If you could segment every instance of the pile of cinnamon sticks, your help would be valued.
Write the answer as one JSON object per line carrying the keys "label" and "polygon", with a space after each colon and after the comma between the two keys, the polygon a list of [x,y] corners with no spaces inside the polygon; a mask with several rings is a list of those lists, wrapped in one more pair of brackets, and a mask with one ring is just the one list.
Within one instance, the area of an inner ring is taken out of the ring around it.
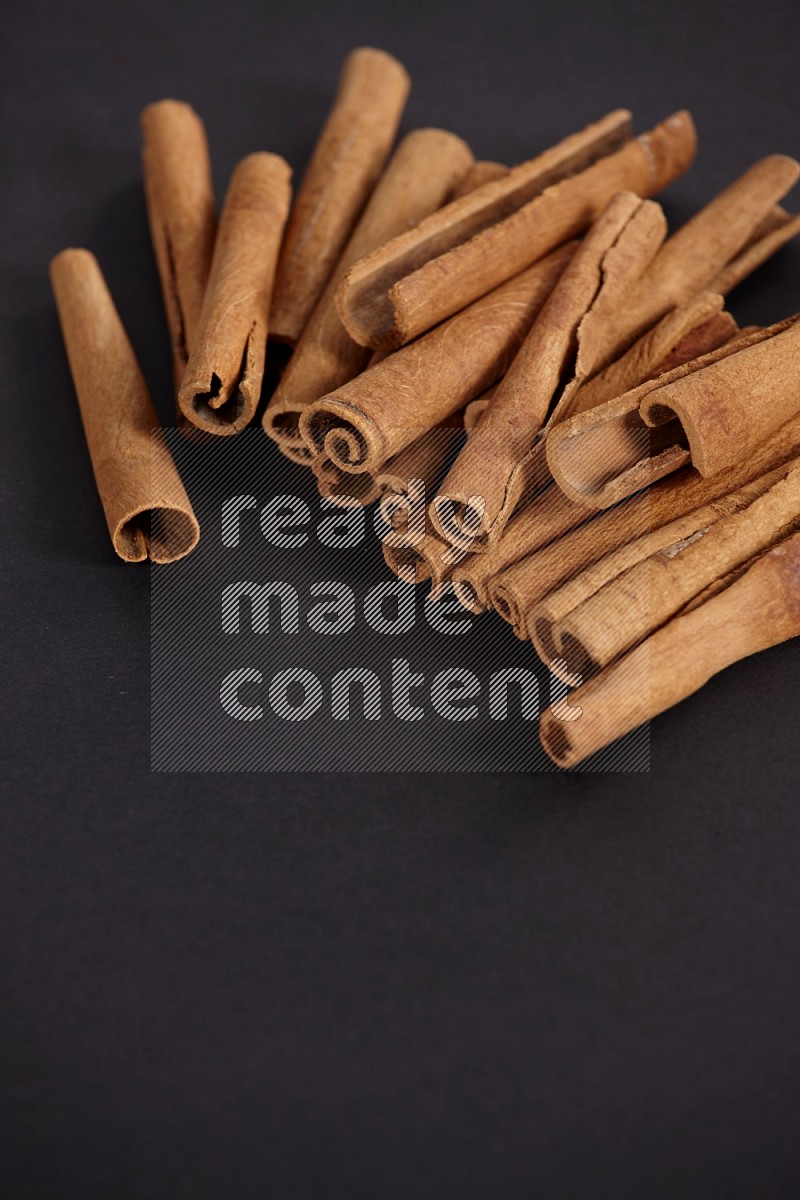
{"label": "pile of cinnamon sticks", "polygon": [[[673,234],[654,195],[688,169],[696,153],[696,130],[685,111],[634,137],[629,112],[618,109],[517,167],[476,161],[464,141],[443,129],[416,129],[393,146],[410,85],[405,68],[385,52],[363,47],[347,56],[335,100],[292,205],[289,166],[276,154],[251,153],[235,169],[217,222],[205,127],[188,105],[167,99],[142,113],[144,182],[150,226],[171,340],[179,425],[215,436],[233,436],[258,419],[266,362],[283,371],[260,417],[264,430],[286,456],[313,469],[321,494],[343,504],[379,503],[389,529],[383,553],[391,569],[410,582],[429,581],[437,597],[450,590],[474,613],[494,608],[576,692],[541,718],[542,745],[557,764],[572,766],[693,691],[737,659],[800,633],[800,319],[741,330],[725,306],[728,293],[800,230],[800,220],[780,205],[800,175],[798,162],[777,154],[759,160]],[[151,438],[157,423],[143,378],[95,259],[85,250],[66,250],[53,260],[51,276],[98,487],[116,551],[127,560],[173,561],[193,549],[200,532],[169,451]]]}

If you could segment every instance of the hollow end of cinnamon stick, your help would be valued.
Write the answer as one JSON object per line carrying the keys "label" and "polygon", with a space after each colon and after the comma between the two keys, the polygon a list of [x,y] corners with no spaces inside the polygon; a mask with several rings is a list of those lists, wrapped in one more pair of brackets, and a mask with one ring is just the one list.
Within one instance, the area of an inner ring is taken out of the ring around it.
{"label": "hollow end of cinnamon stick", "polygon": [[260,152],[248,155],[235,168],[224,204],[206,293],[195,339],[178,397],[180,412],[191,423],[209,434],[227,436],[238,433],[252,421],[260,398],[264,369],[269,309],[282,232],[289,206],[291,169],[279,155]]}
{"label": "hollow end of cinnamon stick", "polygon": [[130,563],[149,559],[158,564],[173,562],[187,555],[195,546],[199,538],[199,527],[193,512],[167,507],[140,508],[130,513],[118,523],[112,534],[114,548],[121,558]]}
{"label": "hollow end of cinnamon stick", "polygon": [[383,440],[377,427],[362,413],[358,414],[346,404],[329,396],[324,410],[317,410],[315,406],[304,411],[300,423],[301,432],[312,455],[324,455],[340,469],[345,472],[375,471],[379,469],[386,457],[383,448]]}
{"label": "hollow end of cinnamon stick", "polygon": [[540,720],[541,745],[557,765],[570,768],[697,691],[712,677],[735,662],[800,634],[800,534],[795,533],[752,561],[742,573],[733,575],[731,582],[695,608],[678,615],[624,657],[572,692],[562,714],[548,708]]}
{"label": "hollow end of cinnamon stick", "polygon": [[114,549],[123,560],[168,563],[187,555],[199,540],[199,526],[171,455],[158,432],[158,421],[141,371],[95,257],[84,249],[66,249],[50,262],[51,280],[94,475]]}
{"label": "hollow end of cinnamon stick", "polygon": [[341,507],[365,507],[377,500],[380,493],[377,484],[371,474],[364,472],[358,474],[344,473],[324,455],[311,460],[312,470],[317,480],[318,490],[322,497]]}
{"label": "hollow end of cinnamon stick", "polygon": [[398,577],[417,584],[423,583],[432,578],[432,565],[428,558],[415,547],[408,545],[389,545],[384,541],[382,551],[385,562],[392,572]]}

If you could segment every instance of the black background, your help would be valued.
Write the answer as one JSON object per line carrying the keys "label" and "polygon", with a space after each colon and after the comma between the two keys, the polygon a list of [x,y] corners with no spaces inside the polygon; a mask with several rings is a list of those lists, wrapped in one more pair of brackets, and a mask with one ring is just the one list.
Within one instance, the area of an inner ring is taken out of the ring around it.
{"label": "black background", "polygon": [[[790,0],[767,4],[450,3],[192,4],[166,0],[130,5],[13,1],[3,8],[3,475],[2,479],[4,714],[2,787],[3,1193],[10,1197],[786,1197],[798,1195],[798,859],[797,642],[738,665],[653,725],[650,775],[152,775],[149,770],[149,571],[121,565],[112,554],[93,485],[46,279],[47,260],[65,245],[87,245],[98,254],[163,416],[171,412],[168,352],[140,191],[138,109],[168,94],[193,102],[207,122],[219,195],[238,157],[255,148],[281,152],[300,170],[326,111],[342,57],[353,44],[377,44],[400,56],[415,79],[404,128],[437,123],[464,135],[479,156],[518,161],[616,105],[630,106],[641,129],[682,105],[693,109],[701,136],[698,164],[664,196],[669,218],[677,223],[764,152],[797,153],[798,7]],[[800,250],[793,246],[736,293],[731,307],[742,322],[774,320],[799,307]]]}

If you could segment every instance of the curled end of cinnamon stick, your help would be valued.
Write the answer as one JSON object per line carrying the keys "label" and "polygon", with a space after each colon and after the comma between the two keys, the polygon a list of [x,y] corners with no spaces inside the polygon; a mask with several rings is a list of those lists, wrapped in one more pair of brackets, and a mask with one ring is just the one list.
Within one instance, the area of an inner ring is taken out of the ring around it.
{"label": "curled end of cinnamon stick", "polygon": [[[576,765],[583,756],[575,747],[571,738],[570,723],[555,716],[549,709],[541,718],[540,727],[540,738],[543,749],[557,766],[567,769]],[[568,712],[574,712],[580,716],[580,709],[569,709]]]}
{"label": "curled end of cinnamon stick", "polygon": [[300,431],[299,423],[304,407],[300,405],[296,406],[271,404],[265,410],[262,421],[262,427],[267,436],[276,443],[283,453],[294,461],[309,463],[312,456],[304,441]]}
{"label": "curled end of cinnamon stick", "polygon": [[217,435],[234,435],[249,424],[257,408],[261,384],[260,371],[256,382],[253,378],[253,330],[247,340],[239,373],[222,376],[214,370],[186,378],[179,392],[179,407],[182,414],[191,424],[205,432]]}
{"label": "curled end of cinnamon stick", "polygon": [[128,562],[150,561],[160,564],[176,561],[192,551],[199,540],[199,527],[193,512],[173,507],[158,506],[141,508],[133,511],[121,519],[112,533],[113,546],[119,557]]}
{"label": "curled end of cinnamon stick", "polygon": [[481,601],[480,597],[469,579],[462,578],[454,574],[451,581],[454,593],[460,604],[469,611],[478,614],[485,611],[485,606]]}
{"label": "curled end of cinnamon stick", "polygon": [[366,416],[344,402],[335,399],[333,395],[322,399],[306,409],[300,420],[300,430],[306,444],[313,455],[325,455],[336,467],[345,472],[373,471],[381,466],[384,458],[380,433]]}
{"label": "curled end of cinnamon stick", "polygon": [[417,584],[424,582],[432,577],[432,566],[416,547],[409,545],[391,545],[384,542],[383,547],[383,554],[386,564],[395,575],[404,580]]}
{"label": "curled end of cinnamon stick", "polygon": [[210,276],[197,333],[177,402],[183,417],[203,431],[215,435],[235,435],[253,420],[259,400],[264,368],[268,315],[281,235],[289,208],[291,171],[287,163],[278,155],[258,151],[243,158],[233,172],[220,222]]}
{"label": "curled end of cinnamon stick", "polygon": [[456,493],[451,495],[439,494],[431,501],[431,518],[435,529],[447,541],[457,546],[463,546],[472,550],[476,549],[476,541],[484,541],[489,531],[489,522],[486,516],[486,506],[483,496]]}
{"label": "curled end of cinnamon stick", "polygon": [[158,431],[158,423],[141,371],[97,262],[91,253],[82,249],[66,249],[50,263],[50,275],[98,491],[115,551],[125,561],[171,562],[191,552],[199,539],[199,527],[169,450]]}

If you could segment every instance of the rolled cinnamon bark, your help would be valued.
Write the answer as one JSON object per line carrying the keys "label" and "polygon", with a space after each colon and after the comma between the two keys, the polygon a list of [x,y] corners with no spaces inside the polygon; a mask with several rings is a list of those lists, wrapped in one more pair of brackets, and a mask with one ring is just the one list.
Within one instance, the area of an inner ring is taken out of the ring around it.
{"label": "rolled cinnamon bark", "polygon": [[312,461],[312,470],[317,480],[319,495],[343,507],[366,506],[378,499],[380,492],[372,476],[365,472],[357,475],[343,472],[331,462],[326,456],[322,455]]}
{"label": "rolled cinnamon bark", "polygon": [[547,461],[557,483],[574,501],[604,509],[691,461],[702,474],[711,475],[729,467],[770,436],[800,408],[800,377],[797,354],[800,343],[800,321],[790,319],[725,343],[715,351],[645,383],[622,396],[573,417],[552,430],[547,440]]}
{"label": "rolled cinnamon bark", "polygon": [[308,405],[355,377],[366,366],[371,351],[355,343],[342,325],[335,302],[336,289],[352,263],[400,232],[412,227],[443,203],[457,181],[463,177],[473,159],[466,144],[454,135],[439,129],[421,129],[408,134],[398,147],[372,195],[308,321],[264,415],[264,430],[281,447],[287,444],[310,457],[299,431],[299,417]]}
{"label": "rolled cinnamon bark", "polygon": [[761,556],[732,584],[687,614],[675,618],[622,659],[569,695],[569,721],[559,720],[551,707],[541,716],[540,731],[542,746],[554,762],[568,768],[700,689],[712,676],[736,661],[800,634],[800,590],[796,584],[800,571],[800,534],[794,534]]}
{"label": "rolled cinnamon bark", "polygon": [[271,314],[271,337],[295,346],[322,292],[390,152],[411,84],[405,68],[392,55],[366,46],[352,51],[345,60],[335,101],[315,147],[292,210],[280,259]]}
{"label": "rolled cinnamon bark", "polygon": [[403,528],[411,499],[409,492],[413,483],[415,490],[421,492],[421,500],[424,505],[433,493],[463,440],[463,415],[459,413],[448,423],[429,430],[385,464],[375,478],[380,494],[380,512],[390,528]]}
{"label": "rolled cinnamon bark", "polygon": [[800,522],[800,468],[796,465],[739,510],[725,515],[645,557],[605,585],[560,622],[559,633],[564,648],[566,668],[583,676],[584,681],[661,627],[699,593],[798,529]]}
{"label": "rolled cinnamon bark", "polygon": [[200,534],[193,510],[167,447],[157,435],[158,421],[133,351],[94,256],[84,249],[67,249],[55,257],[50,266],[51,281],[96,482],[114,549],[126,561],[171,562],[191,552]]}
{"label": "rolled cinnamon bark", "polygon": [[529,639],[535,610],[542,599],[580,571],[626,543],[730,493],[788,461],[800,453],[800,417],[795,417],[751,454],[749,458],[729,470],[705,479],[691,468],[665,479],[607,512],[603,512],[554,543],[499,572],[489,583],[489,596],[493,607],[514,626],[517,636]]}
{"label": "rolled cinnamon bark", "polygon": [[479,614],[491,605],[489,590],[493,580],[507,568],[555,542],[596,515],[595,511],[576,504],[565,496],[557,487],[551,486],[520,507],[511,518],[498,541],[484,553],[470,555],[453,569],[452,580],[454,593],[465,608]]}
{"label": "rolled cinnamon bark", "polygon": [[221,217],[206,294],[186,373],[178,395],[179,410],[191,424],[210,434],[234,435],[251,422],[257,408],[262,384],[269,310],[278,252],[290,198],[290,168],[280,156],[255,152],[241,161],[233,172]]}
{"label": "rolled cinnamon bark", "polygon": [[564,413],[564,418],[584,412],[625,393],[642,383],[667,373],[724,345],[739,333],[735,320],[730,313],[721,310],[722,296],[714,293],[704,292],[687,304],[672,310],[638,340],[622,355],[601,372],[581,383],[572,396],[569,413]]}
{"label": "rolled cinnamon bark", "polygon": [[203,122],[189,105],[175,100],[163,100],[147,106],[141,113],[143,177],[148,218],[170,336],[176,392],[182,381],[200,314],[211,264],[216,227],[215,204],[207,139]]}
{"label": "rolled cinnamon bark", "polygon": [[489,182],[506,177],[511,169],[502,163],[486,160],[474,162],[460,182],[455,187],[449,197],[450,201],[456,200]]}
{"label": "rolled cinnamon bark", "polygon": [[[800,164],[786,156],[772,155],[760,160],[710,202],[665,242],[648,267],[626,292],[624,305],[610,294],[594,305],[582,329],[583,348],[598,347],[592,355],[595,372],[604,367],[626,349],[669,310],[690,303],[700,292],[711,290],[720,292],[742,277],[743,261],[731,275],[725,270],[747,245],[776,219],[775,203],[793,186],[800,174]],[[766,248],[763,244],[750,263],[751,269]]]}
{"label": "rolled cinnamon bark", "polygon": [[432,501],[432,522],[439,535],[457,544],[466,530],[478,549],[494,542],[520,499],[525,477],[524,463],[550,413],[554,397],[575,370],[580,331],[590,308],[607,286],[622,292],[652,258],[666,233],[666,222],[660,207],[627,191],[615,196],[584,238],[544,305],[480,421]]}
{"label": "rolled cinnamon bark", "polygon": [[715,278],[709,285],[710,289],[726,294],[734,288],[786,244],[800,233],[800,216],[793,216],[776,206],[769,224],[761,234],[753,239]]}
{"label": "rolled cinnamon bark", "polygon": [[[593,387],[594,379],[585,384],[580,375],[574,375],[567,385],[543,429],[534,439],[530,450],[523,454],[509,471],[503,504],[496,512],[492,525],[473,533],[468,548],[477,553],[490,552],[502,538],[508,521],[516,509],[524,506],[525,497],[532,497],[553,481],[545,460],[546,435],[569,414],[602,402],[602,391]],[[735,322],[729,314],[718,311],[722,297],[705,295],[663,322],[672,328],[664,331],[663,341],[667,346],[682,329],[690,329],[655,368],[649,360],[661,351],[657,345],[645,346],[637,343],[620,366],[615,377],[620,380],[627,376],[630,386],[661,374],[731,340],[737,334]],[[453,543],[463,542],[461,527],[452,522],[447,530]],[[613,363],[606,376],[595,376],[609,387],[611,372],[617,365]],[[497,444],[502,445],[503,438],[498,438]],[[462,517],[462,527],[467,524]],[[477,519],[472,527],[477,529]]]}
{"label": "rolled cinnamon bark", "polygon": [[394,574],[408,582],[417,584],[431,581],[430,599],[439,599],[448,586],[454,568],[467,552],[442,540],[428,527],[423,537],[417,540],[404,531],[398,531],[384,539],[382,548],[385,561]]}
{"label": "rolled cinnamon bark", "polygon": [[[796,460],[791,460],[738,489],[629,541],[580,572],[549,594],[534,608],[528,621],[531,641],[542,659],[558,674],[589,676],[588,659],[580,650],[580,629],[588,618],[590,623],[598,601],[619,602],[620,606],[613,619],[621,622],[628,609],[627,591],[619,595],[617,588],[636,578],[631,572],[649,559],[673,560],[683,550],[705,536],[717,522],[741,512],[789,474]],[[720,564],[719,576],[725,575],[752,556],[746,551],[738,562],[725,568]],[[636,640],[640,640],[652,630],[647,627]],[[697,589],[697,594],[709,585],[704,582]]]}
{"label": "rolled cinnamon bark", "polygon": [[[465,528],[478,551],[495,542],[517,504],[527,469],[526,457],[549,417],[548,428],[576,413],[583,412],[669,368],[729,340],[736,328],[732,318],[720,313],[722,296],[694,290],[710,280],[750,239],[763,250],[764,235],[791,222],[774,203],[795,180],[800,168],[792,159],[775,156],[761,160],[691,220],[659,250],[667,227],[659,207],[625,192],[615,197],[588,233],[532,329],[491,405],[433,501],[433,525],[442,536],[456,543]],[[638,338],[622,357],[608,361],[634,337]],[[469,508],[468,496],[479,498],[481,513]],[[735,271],[740,275],[746,264],[739,262]],[[553,411],[557,389],[562,393]]]}
{"label": "rolled cinnamon bark", "polygon": [[648,133],[620,145],[629,134],[629,113],[615,113],[528,164],[513,169],[505,178],[487,184],[419,224],[417,230],[394,240],[353,267],[339,290],[338,302],[343,322],[356,341],[379,348],[396,348],[432,327],[524,269],[568,239],[580,234],[598,217],[614,194],[627,189],[644,196],[653,194],[684,172],[692,161],[697,140],[689,113],[677,113]]}
{"label": "rolled cinnamon bark", "polygon": [[659,387],[643,399],[639,412],[648,425],[657,431],[677,417],[687,441],[692,463],[702,475],[714,475],[742,459],[800,410],[800,320],[785,330],[671,383]]}
{"label": "rolled cinnamon bark", "polygon": [[306,409],[301,419],[301,431],[313,454],[326,453],[342,470],[376,472],[391,457],[462,408],[502,376],[575,248],[569,243],[421,339],[395,353]]}

